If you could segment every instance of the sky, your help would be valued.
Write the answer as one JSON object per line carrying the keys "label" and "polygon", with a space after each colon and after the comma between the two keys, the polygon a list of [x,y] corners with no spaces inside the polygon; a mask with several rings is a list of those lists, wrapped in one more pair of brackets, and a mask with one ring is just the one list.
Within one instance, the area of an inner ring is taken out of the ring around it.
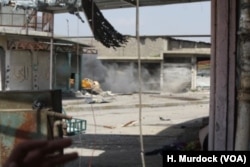
{"label": "sky", "polygon": [[[149,7],[140,7],[139,12],[140,15],[139,20],[139,33],[141,36],[146,35],[210,35],[211,31],[211,18],[210,1],[206,2],[202,2],[179,4],[168,5]],[[85,21],[85,23],[83,23],[74,15],[68,13],[60,14],[55,14],[55,35],[72,36],[93,36],[93,35],[86,20],[83,12],[80,14]],[[125,35],[136,35],[136,8],[124,8],[126,9],[121,9],[103,10],[101,11],[106,19],[110,22],[117,31]],[[181,38],[184,39],[198,41],[210,42],[210,38],[206,38]]]}

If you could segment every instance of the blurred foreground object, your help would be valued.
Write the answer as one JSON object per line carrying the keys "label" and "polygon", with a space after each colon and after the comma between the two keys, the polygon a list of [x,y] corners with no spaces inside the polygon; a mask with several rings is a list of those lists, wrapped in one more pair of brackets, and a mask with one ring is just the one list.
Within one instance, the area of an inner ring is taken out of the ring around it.
{"label": "blurred foreground object", "polygon": [[61,150],[71,145],[72,144],[72,140],[68,138],[64,138],[66,139],[46,140],[35,140],[25,141],[16,146],[12,151],[9,157],[6,161],[3,167],[35,167],[33,166],[40,167],[53,167],[66,163],[75,159],[78,158],[78,154],[76,153],[61,154],[60,151]]}

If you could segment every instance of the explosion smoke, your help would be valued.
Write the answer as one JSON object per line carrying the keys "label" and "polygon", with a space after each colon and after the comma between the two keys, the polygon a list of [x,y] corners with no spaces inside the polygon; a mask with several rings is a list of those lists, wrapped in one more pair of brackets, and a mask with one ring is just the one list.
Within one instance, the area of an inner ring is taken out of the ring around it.
{"label": "explosion smoke", "polygon": [[[104,91],[110,91],[116,93],[121,93],[126,94],[131,93],[138,92],[138,88],[139,84],[138,79],[138,70],[135,64],[136,63],[129,63],[125,65],[119,65],[116,63],[109,64],[104,66],[102,62],[101,61],[97,59],[97,55],[83,55],[82,58],[82,78],[90,78],[90,79],[98,81],[100,83],[101,87]],[[146,91],[147,90],[151,90],[153,84],[159,82],[159,78],[156,77],[150,74],[146,68],[141,68],[142,74],[142,80],[144,81],[142,86],[142,90]],[[149,84],[147,83],[151,83],[151,85]]]}

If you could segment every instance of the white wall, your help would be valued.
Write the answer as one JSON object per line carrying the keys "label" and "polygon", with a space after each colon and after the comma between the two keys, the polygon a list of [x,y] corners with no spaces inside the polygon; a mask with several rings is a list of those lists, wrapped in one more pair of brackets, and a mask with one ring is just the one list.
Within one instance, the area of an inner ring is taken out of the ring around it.
{"label": "white wall", "polygon": [[6,63],[5,70],[7,71],[5,74],[7,82],[6,85],[7,86],[6,90],[48,90],[49,88],[49,52],[23,51],[25,50],[14,50],[10,51],[7,51],[6,56]]}
{"label": "white wall", "polygon": [[49,88],[49,83],[50,69],[49,64],[50,66],[50,53],[48,52],[35,52],[33,57],[37,59],[33,59],[33,67],[34,65],[33,74],[33,89],[36,90],[36,89],[41,90],[48,90]]}
{"label": "white wall", "polygon": [[164,83],[162,89],[162,91],[167,92],[172,92],[177,93],[185,91],[191,87],[191,64],[165,63],[164,66],[163,76],[164,78]]}
{"label": "white wall", "polygon": [[20,50],[16,51],[11,51],[9,57],[10,55],[9,61],[10,59],[9,63],[10,71],[7,77],[9,77],[9,81],[8,88],[11,90],[32,90],[32,61],[31,63],[32,57],[32,53],[28,51],[23,51]]}

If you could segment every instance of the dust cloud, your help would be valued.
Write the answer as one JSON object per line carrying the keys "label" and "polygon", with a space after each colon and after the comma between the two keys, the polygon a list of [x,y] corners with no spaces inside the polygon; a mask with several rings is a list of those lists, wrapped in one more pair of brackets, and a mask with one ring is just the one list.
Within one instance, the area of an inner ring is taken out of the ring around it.
{"label": "dust cloud", "polygon": [[[106,65],[104,65],[101,61],[97,59],[97,55],[89,55],[85,54],[87,55],[82,55],[82,68],[81,70],[82,74],[82,78],[87,78],[98,81],[100,83],[101,87],[104,91],[110,91],[114,93],[121,93],[126,94],[138,92],[139,88],[139,84],[138,71],[137,66],[133,63],[120,64],[114,63],[110,63]],[[142,81],[142,90],[144,91],[152,89],[155,84],[156,81],[159,82],[159,78],[155,79],[149,72],[146,68],[142,68],[141,71]]]}
{"label": "dust cloud", "polygon": [[163,71],[164,79],[164,83],[165,83],[163,87],[164,92],[179,93],[188,91],[189,88],[190,90],[191,84],[191,66],[188,64],[178,64],[170,63],[172,64],[165,63],[165,66]]}

